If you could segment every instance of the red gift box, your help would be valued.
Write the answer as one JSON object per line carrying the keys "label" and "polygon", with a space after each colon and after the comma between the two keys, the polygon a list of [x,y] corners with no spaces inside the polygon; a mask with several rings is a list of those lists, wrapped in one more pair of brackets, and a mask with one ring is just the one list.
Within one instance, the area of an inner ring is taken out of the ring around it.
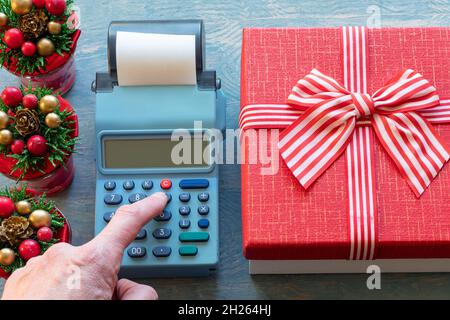
{"label": "red gift box", "polygon": [[[242,151],[246,159],[250,158],[249,150],[265,151],[272,163],[279,163],[278,173],[269,175],[260,173],[269,165],[259,163],[242,163],[242,197],[243,245],[245,257],[251,260],[348,260],[351,249],[351,222],[349,216],[350,207],[346,157],[343,153],[308,189],[304,189],[278,153],[270,153],[278,146],[270,138],[275,129],[266,137],[257,129],[258,136],[243,138]],[[446,164],[420,197],[416,196],[378,139],[373,138],[373,171],[376,207],[374,235],[376,242],[373,259],[401,259],[450,258],[450,166]],[[343,28],[325,28],[317,29],[295,28],[269,29],[251,28],[243,31],[241,95],[241,110],[252,105],[284,105],[295,84],[315,67],[342,84],[345,83],[343,63],[344,55]],[[382,29],[367,29],[367,92],[372,93],[381,88],[399,71],[407,69],[415,70],[436,87],[441,100],[450,98],[450,28],[386,28]],[[432,124],[443,143],[450,145],[450,123]]]}

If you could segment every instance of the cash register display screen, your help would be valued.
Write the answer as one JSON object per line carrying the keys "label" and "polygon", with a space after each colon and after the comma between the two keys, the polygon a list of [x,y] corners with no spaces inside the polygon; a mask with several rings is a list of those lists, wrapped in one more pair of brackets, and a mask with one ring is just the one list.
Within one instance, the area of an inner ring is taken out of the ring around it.
{"label": "cash register display screen", "polygon": [[[209,166],[209,157],[205,160],[203,155],[210,142],[202,139],[192,139],[190,144],[184,145],[185,147],[180,150],[179,141],[172,141],[166,138],[153,138],[151,139],[104,139],[104,165],[106,169],[135,169],[158,168],[201,168]],[[172,159],[172,151],[178,144],[178,147],[174,153],[175,159]],[[201,157],[198,153],[194,156],[194,152],[201,148]],[[190,145],[190,150],[186,146]]]}

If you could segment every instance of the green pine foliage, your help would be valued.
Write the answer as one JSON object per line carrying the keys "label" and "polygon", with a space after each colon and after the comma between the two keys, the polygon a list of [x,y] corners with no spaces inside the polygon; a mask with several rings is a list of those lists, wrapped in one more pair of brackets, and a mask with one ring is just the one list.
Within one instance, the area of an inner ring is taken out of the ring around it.
{"label": "green pine foliage", "polygon": [[9,22],[8,24],[10,27],[17,28],[18,25],[19,15],[16,14],[12,11],[11,6],[11,0],[0,0],[0,11],[8,16]]}

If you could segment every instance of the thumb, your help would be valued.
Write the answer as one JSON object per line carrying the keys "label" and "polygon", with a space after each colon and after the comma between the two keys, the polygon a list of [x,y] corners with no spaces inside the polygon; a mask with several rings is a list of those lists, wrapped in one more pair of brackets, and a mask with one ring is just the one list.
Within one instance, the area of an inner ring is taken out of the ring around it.
{"label": "thumb", "polygon": [[157,300],[158,296],[157,292],[150,286],[142,285],[126,279],[120,279],[117,284],[116,288],[117,300]]}
{"label": "thumb", "polygon": [[[116,212],[113,218],[98,236],[84,246],[87,249],[93,249],[94,251],[99,248],[107,248],[114,260],[120,261],[124,251],[129,244],[133,242],[139,231],[151,220],[163,212],[168,200],[167,196],[160,192],[133,204],[120,207]],[[105,261],[109,264],[117,261]]]}

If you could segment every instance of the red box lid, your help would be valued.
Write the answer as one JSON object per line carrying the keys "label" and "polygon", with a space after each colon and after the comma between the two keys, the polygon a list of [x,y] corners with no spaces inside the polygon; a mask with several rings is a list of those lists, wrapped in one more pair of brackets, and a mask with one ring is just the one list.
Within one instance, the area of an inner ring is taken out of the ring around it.
{"label": "red box lid", "polygon": [[[242,190],[243,244],[245,256],[250,259],[347,259],[350,245],[349,240],[348,196],[343,155],[306,191],[299,184],[279,155],[269,160],[280,162],[279,172],[274,175],[261,175],[261,169],[268,166],[259,164],[242,164]],[[446,165],[421,198],[417,199],[379,143],[374,141],[379,240],[376,258],[450,258],[450,164]],[[315,67],[343,84],[341,28],[311,29],[299,28],[266,29],[252,28],[243,31],[241,95],[241,108],[249,104],[285,103],[292,87]],[[409,68],[419,72],[436,87],[441,98],[450,98],[450,28],[387,28],[383,29],[368,29],[369,49],[368,92],[372,93],[400,71]],[[434,126],[441,137],[450,145],[450,124]],[[247,154],[250,145],[258,143],[254,138],[244,142],[243,149]]]}

